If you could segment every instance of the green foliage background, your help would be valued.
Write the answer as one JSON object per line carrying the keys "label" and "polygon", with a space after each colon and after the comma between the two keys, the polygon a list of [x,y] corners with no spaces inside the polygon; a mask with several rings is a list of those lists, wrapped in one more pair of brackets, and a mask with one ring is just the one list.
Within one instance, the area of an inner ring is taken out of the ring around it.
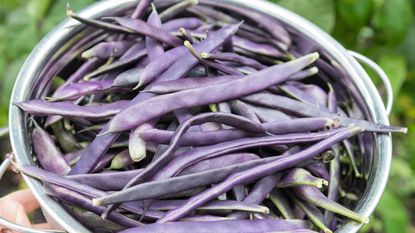
{"label": "green foliage background", "polygon": [[[348,49],[354,50],[366,55],[376,61],[387,73],[392,83],[396,99],[391,119],[393,124],[406,126],[410,129],[408,135],[395,135],[394,140],[394,157],[388,187],[369,225],[364,228],[361,232],[385,232],[389,233],[414,232],[415,202],[415,135],[415,20],[415,2],[408,0],[270,0],[299,14],[313,22],[327,32],[331,34]],[[95,1],[93,0],[0,0],[0,126],[6,126],[9,100],[14,81],[23,62],[34,46],[43,35],[65,18],[65,3],[70,2],[73,9],[79,10]]]}

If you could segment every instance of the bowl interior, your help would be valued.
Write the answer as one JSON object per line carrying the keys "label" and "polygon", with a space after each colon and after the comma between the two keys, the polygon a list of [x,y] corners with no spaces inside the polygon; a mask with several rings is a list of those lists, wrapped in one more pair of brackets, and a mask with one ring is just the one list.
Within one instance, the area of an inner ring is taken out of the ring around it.
{"label": "bowl interior", "polygon": [[[299,16],[278,6],[262,0],[251,1],[237,0],[222,0],[213,2],[222,2],[250,8],[275,18],[288,27],[293,34],[300,34],[309,41],[320,47],[325,47],[322,51],[325,57],[338,65],[339,69],[344,75],[342,80],[331,80],[356,92],[361,97],[364,117],[373,121],[389,124],[387,116],[379,94],[367,74],[357,62],[349,55],[345,49],[326,33],[311,23]],[[63,47],[82,38],[83,33],[89,33],[84,26],[72,19],[67,19],[46,36],[36,47],[26,61],[17,78],[10,103],[19,102],[33,98],[38,98],[44,95],[50,81],[42,70],[48,66],[48,61],[55,59]],[[358,201],[354,206],[355,211],[365,216],[370,216],[378,202],[386,184],[389,171],[391,152],[391,140],[390,135],[380,135],[366,134],[365,139],[370,145],[363,158],[365,181],[358,184],[364,191]],[[55,201],[47,196],[43,191],[41,183],[29,177],[24,177],[27,183],[39,201],[46,214],[64,229],[70,232],[89,232],[86,228],[75,219]],[[23,164],[33,163],[31,156],[31,148],[28,137],[27,116],[12,104],[10,108],[9,123],[11,142],[18,163]],[[130,9],[136,4],[137,0],[107,0],[98,2],[79,13],[81,16],[95,18],[122,13]],[[336,232],[356,232],[361,225],[351,221],[343,224]],[[206,0],[200,0],[201,4],[211,4]],[[155,4],[164,4],[171,1],[160,1]],[[60,71],[57,66],[55,73]]]}

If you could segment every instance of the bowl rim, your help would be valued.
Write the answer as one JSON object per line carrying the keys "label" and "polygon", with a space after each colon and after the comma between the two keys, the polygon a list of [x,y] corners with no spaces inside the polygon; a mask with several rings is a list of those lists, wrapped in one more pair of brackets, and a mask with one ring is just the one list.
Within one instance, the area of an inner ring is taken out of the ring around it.
{"label": "bowl rim", "polygon": [[[324,45],[329,53],[344,69],[348,73],[364,100],[374,121],[385,124],[390,124],[381,98],[372,81],[358,62],[348,53],[346,49],[333,38],[317,26],[300,16],[275,4],[262,0],[217,0],[217,1],[251,8],[276,18],[283,23],[300,31],[316,42]],[[11,98],[9,116],[10,142],[17,161],[21,165],[33,163],[29,157],[30,146],[26,139],[26,127],[25,114],[17,107],[13,103],[24,101],[30,97],[30,88],[36,81],[39,72],[51,55],[51,51],[55,51],[68,37],[84,27],[77,21],[67,18],[44,37],[36,46],[26,60],[21,69],[15,83]],[[359,202],[355,209],[361,215],[369,217],[379,201],[387,183],[391,161],[392,149],[392,142],[390,134],[376,134],[378,159],[374,158],[372,171],[369,177],[367,190],[363,195],[364,202]],[[41,183],[35,179],[23,175],[25,181],[36,197],[49,220],[57,224],[69,232],[90,232],[69,214],[55,201],[44,192]],[[96,18],[109,13],[114,9],[127,9],[137,3],[139,0],[104,0],[91,5],[79,12],[82,17]],[[361,224],[350,221],[340,227],[336,232],[357,232]]]}

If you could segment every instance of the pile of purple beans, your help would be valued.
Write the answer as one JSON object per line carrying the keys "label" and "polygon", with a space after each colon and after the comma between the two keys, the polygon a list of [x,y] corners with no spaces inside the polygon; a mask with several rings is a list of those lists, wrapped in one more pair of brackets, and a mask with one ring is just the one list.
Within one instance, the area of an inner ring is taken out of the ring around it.
{"label": "pile of purple beans", "polygon": [[28,115],[34,158],[39,165],[16,165],[21,172],[42,181],[48,194],[60,202],[74,217],[94,231],[105,232],[294,232],[333,231],[346,221],[367,223],[368,219],[351,210],[364,191],[374,150],[374,133],[406,132],[406,128],[389,126],[371,122],[365,102],[343,69],[317,44],[267,15],[220,1],[186,0],[177,2],[141,0],[133,11],[97,19],[82,18],[68,7],[67,15],[87,26],[64,48],[48,61],[34,90],[38,98],[15,104]]}

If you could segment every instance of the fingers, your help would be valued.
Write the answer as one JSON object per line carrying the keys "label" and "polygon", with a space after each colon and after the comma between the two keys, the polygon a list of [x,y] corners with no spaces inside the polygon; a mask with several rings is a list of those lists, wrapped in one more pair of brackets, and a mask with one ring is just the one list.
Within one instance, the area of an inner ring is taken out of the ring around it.
{"label": "fingers", "polygon": [[15,201],[21,203],[21,204],[24,208],[26,213],[29,213],[38,208],[39,208],[39,204],[37,200],[35,198],[32,193],[29,189],[25,189],[23,190],[19,190],[12,193],[4,197],[3,198],[3,199],[11,201]]}
{"label": "fingers", "polygon": [[[25,209],[21,203],[11,200],[9,200],[2,198],[0,200],[0,216],[14,223],[28,227],[31,227],[31,224],[29,220],[26,212]],[[0,229],[4,229],[4,228],[0,226]]]}
{"label": "fingers", "polygon": [[38,229],[52,229],[50,225],[47,223],[41,223],[39,224],[33,224],[32,227]]}

